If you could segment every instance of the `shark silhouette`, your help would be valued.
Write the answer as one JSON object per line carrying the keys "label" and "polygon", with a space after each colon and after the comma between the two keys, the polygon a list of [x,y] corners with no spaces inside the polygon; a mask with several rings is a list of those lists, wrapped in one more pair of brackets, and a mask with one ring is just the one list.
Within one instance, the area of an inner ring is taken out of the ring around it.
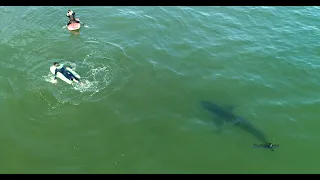
{"label": "shark silhouette", "polygon": [[[226,122],[232,123],[233,125],[242,129],[246,131],[251,134],[259,140],[271,150],[274,151],[272,143],[269,142],[263,132],[262,132],[256,128],[248,121],[241,117],[234,114],[233,111],[235,107],[232,107],[224,108],[214,103],[212,103],[208,101],[202,101],[201,104],[203,107],[213,114],[219,116],[221,119],[217,118],[213,119],[217,126],[220,128],[223,123]],[[220,120],[224,119],[225,121]]]}

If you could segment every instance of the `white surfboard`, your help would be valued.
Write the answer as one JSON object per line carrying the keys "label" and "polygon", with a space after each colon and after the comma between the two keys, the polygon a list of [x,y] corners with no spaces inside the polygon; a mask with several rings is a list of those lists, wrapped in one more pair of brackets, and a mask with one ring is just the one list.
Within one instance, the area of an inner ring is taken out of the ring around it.
{"label": "white surfboard", "polygon": [[[58,72],[56,76],[58,78],[69,84],[73,84],[71,83],[74,82],[65,77],[62,73]],[[77,77],[78,78],[80,79],[80,76],[74,71],[70,68],[68,67],[66,67],[66,71],[67,70]],[[50,72],[54,75],[55,73],[55,69],[57,69],[53,66],[50,67]],[[62,66],[63,66],[63,64],[59,65]]]}

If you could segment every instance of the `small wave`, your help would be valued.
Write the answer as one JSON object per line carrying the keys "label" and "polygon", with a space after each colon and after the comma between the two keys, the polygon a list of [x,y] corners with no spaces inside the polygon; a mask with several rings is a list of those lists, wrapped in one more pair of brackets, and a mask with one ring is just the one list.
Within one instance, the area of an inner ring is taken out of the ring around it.
{"label": "small wave", "polygon": [[[84,77],[83,85],[77,84],[74,85],[74,89],[79,91],[82,92],[94,92],[96,93],[108,86],[112,79],[112,77],[109,73],[109,71],[110,67],[106,66],[101,66],[103,67],[98,67],[90,69],[88,72],[86,77]],[[90,65],[93,66],[95,65]]]}
{"label": "small wave", "polygon": [[99,44],[99,42],[97,41],[86,41],[84,42],[90,43],[94,43]]}

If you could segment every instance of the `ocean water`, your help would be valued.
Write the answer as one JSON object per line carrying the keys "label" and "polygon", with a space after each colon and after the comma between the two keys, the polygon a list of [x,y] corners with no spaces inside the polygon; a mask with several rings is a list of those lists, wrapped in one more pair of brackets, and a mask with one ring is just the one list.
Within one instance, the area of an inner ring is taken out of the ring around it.
{"label": "ocean water", "polygon": [[[320,162],[319,129],[320,86],[319,7],[140,7],[78,7],[12,7],[0,7],[0,84],[0,139],[2,145],[0,151],[0,173],[276,173],[319,173]],[[279,146],[274,152],[261,148],[253,148],[254,144],[260,143],[254,136],[230,124],[225,124],[219,132],[212,118],[217,118],[200,106],[200,101],[210,101],[225,107],[234,106],[233,114],[243,117],[267,135],[269,141]],[[69,85],[60,80],[56,85],[51,83],[49,68],[54,61],[73,64],[88,86],[82,87]],[[77,32],[71,32],[62,27],[67,23],[66,11],[71,8],[88,27],[83,27]]]}

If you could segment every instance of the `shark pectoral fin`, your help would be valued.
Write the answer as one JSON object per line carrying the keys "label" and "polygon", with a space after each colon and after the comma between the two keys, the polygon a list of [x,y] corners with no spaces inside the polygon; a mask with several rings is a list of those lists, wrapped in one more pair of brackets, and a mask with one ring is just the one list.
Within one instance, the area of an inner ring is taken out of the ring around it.
{"label": "shark pectoral fin", "polygon": [[224,121],[217,118],[213,118],[214,124],[216,125],[217,129],[221,129],[221,127],[226,123]]}
{"label": "shark pectoral fin", "polygon": [[227,108],[226,109],[230,110],[232,113],[236,107],[237,106],[230,105],[225,107]]}
{"label": "shark pectoral fin", "polygon": [[220,134],[223,133],[224,130],[223,130],[226,125],[227,125],[226,121],[220,120],[215,120],[214,122],[216,130],[215,131],[216,134]]}

